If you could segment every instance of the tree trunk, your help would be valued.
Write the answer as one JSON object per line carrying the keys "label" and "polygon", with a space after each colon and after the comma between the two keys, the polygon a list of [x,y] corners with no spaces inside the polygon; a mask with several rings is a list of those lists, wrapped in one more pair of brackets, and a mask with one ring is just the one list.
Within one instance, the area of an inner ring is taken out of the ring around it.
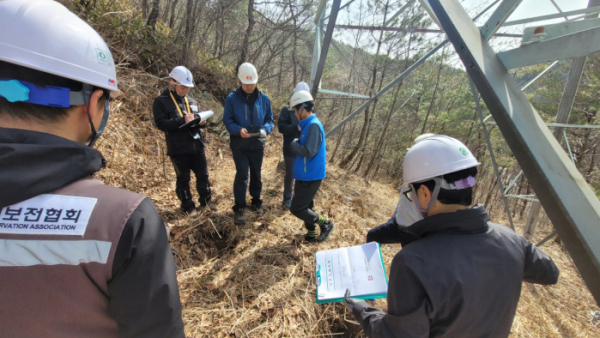
{"label": "tree trunk", "polygon": [[[529,202],[528,200],[524,200],[523,204],[520,211],[519,216],[520,219],[523,219],[525,211],[527,208],[528,202]],[[530,194],[530,190],[531,188],[529,184],[527,182],[527,186],[526,193],[524,194],[528,195]]]}
{"label": "tree trunk", "polygon": [[373,166],[381,148],[382,144],[384,142],[390,122],[391,118],[393,114],[399,93],[402,86],[402,82],[400,82],[396,91],[392,105],[389,110],[384,126],[383,130],[379,139],[377,143],[376,148],[370,161],[365,172],[364,176],[367,177]]}
{"label": "tree trunk", "polygon": [[183,58],[184,62],[188,68],[192,66],[191,45],[193,37],[193,28],[194,0],[187,0],[186,8],[185,29],[184,37],[185,39]]}
{"label": "tree trunk", "polygon": [[[345,168],[356,155],[362,146],[366,136],[370,118],[369,108],[373,108],[371,110],[374,114],[374,107],[378,101],[376,99],[371,105],[372,107],[365,108],[365,114],[364,121],[360,136],[358,142],[350,153],[340,164],[341,168]],[[371,88],[373,92],[375,90],[375,86],[377,79],[377,67],[379,54],[380,50],[383,40],[382,40],[384,31],[381,29],[377,45],[375,56],[375,60],[374,65],[372,69],[372,79]],[[384,23],[386,21],[388,4],[386,3],[383,20]]]}
{"label": "tree trunk", "polygon": [[[144,19],[146,19],[148,16],[148,4],[147,0],[142,0],[142,14]],[[86,0],[81,0],[88,3],[89,3],[92,1]]]}
{"label": "tree trunk", "polygon": [[221,22],[220,29],[220,38],[219,45],[218,60],[222,60],[222,58],[224,54],[225,30],[225,8],[221,6],[220,19],[221,19],[220,24]]}
{"label": "tree trunk", "polygon": [[254,0],[249,0],[248,5],[248,26],[242,44],[242,49],[240,57],[237,64],[236,69],[244,62],[246,61],[249,50],[249,40],[255,23],[254,16]]}
{"label": "tree trunk", "polygon": [[[525,175],[521,174],[518,185],[517,195],[521,195],[524,187],[524,181]],[[516,210],[521,199],[516,198],[513,200],[515,200],[513,204],[513,210]]]}
{"label": "tree trunk", "polygon": [[597,149],[597,144],[593,147],[593,151],[590,162],[590,165],[587,171],[587,175],[585,175],[589,178],[591,174],[594,167],[595,158]]}
{"label": "tree trunk", "polygon": [[290,0],[289,4],[290,12],[292,16],[293,20],[293,25],[294,29],[293,34],[293,47],[292,54],[293,76],[293,85],[294,85],[298,82],[297,77],[297,65],[296,56],[297,38],[297,34],[298,28],[297,19],[293,11],[292,1]]}
{"label": "tree trunk", "polygon": [[175,20],[175,12],[176,6],[179,0],[173,0],[171,4],[170,12],[169,27],[171,29],[173,29]]}
{"label": "tree trunk", "polygon": [[151,11],[149,17],[148,15],[147,25],[150,26],[152,31],[154,32],[159,13],[160,0],[153,0],[152,7]]}
{"label": "tree trunk", "polygon": [[444,54],[442,52],[442,56],[440,60],[440,63],[436,82],[430,103],[425,119],[423,123],[423,126],[421,130],[422,135],[425,131],[426,127],[428,118],[432,110],[434,101],[435,99],[440,80],[441,72],[443,65]]}
{"label": "tree trunk", "polygon": [[215,35],[214,48],[213,53],[212,53],[215,58],[216,56],[218,60],[220,56],[219,54],[220,54],[219,50],[220,32],[219,27],[220,29],[220,5],[219,7],[219,16],[217,16],[215,27]]}

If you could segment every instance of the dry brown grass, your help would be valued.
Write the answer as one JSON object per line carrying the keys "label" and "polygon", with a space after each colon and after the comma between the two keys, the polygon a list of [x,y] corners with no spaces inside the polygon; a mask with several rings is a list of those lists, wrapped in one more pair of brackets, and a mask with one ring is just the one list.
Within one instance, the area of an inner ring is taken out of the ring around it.
{"label": "dry brown grass", "polygon": [[[281,207],[283,174],[275,169],[281,152],[281,139],[276,131],[268,140],[263,168],[263,191],[265,214],[260,217],[248,211],[248,225],[233,226],[231,207],[233,203],[232,187],[235,170],[227,142],[209,132],[207,155],[217,212],[203,211],[193,218],[186,217],[178,211],[179,204],[175,194],[175,175],[171,164],[165,155],[164,136],[152,125],[150,108],[153,98],[158,92],[157,79],[145,74],[121,72],[121,86],[127,94],[113,105],[113,113],[99,149],[110,163],[98,175],[104,182],[144,194],[151,198],[164,218],[172,227],[171,243],[177,266],[187,337],[293,337],[364,336],[349,322],[354,320],[341,304],[316,305],[315,301],[314,258],[315,251],[363,243],[368,229],[387,220],[399,196],[392,186],[370,182],[332,166],[328,167],[328,174],[315,201],[317,211],[334,221],[336,227],[327,243],[309,245],[293,240],[293,234],[304,232],[302,223]],[[569,256],[561,245],[553,241],[544,248],[554,259],[561,270],[561,278],[557,286],[524,285],[511,337],[599,337],[598,329],[589,320],[589,311],[599,310]],[[382,249],[388,270],[394,254],[400,249],[400,245],[384,245]],[[375,305],[385,309],[385,300],[378,300]]]}

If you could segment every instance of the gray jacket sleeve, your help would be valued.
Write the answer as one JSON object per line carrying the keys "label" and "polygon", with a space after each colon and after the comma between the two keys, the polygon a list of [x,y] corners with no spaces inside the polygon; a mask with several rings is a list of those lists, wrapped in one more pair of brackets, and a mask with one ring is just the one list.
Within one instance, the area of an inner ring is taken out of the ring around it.
{"label": "gray jacket sleeve", "polygon": [[182,309],[179,294],[175,264],[162,219],[149,199],[144,199],[132,214],[124,228],[116,250],[112,270],[113,277],[108,285],[109,295],[109,313],[118,323],[119,337],[164,337],[177,338],[184,337],[184,328],[181,316]]}
{"label": "gray jacket sleeve", "polygon": [[290,145],[292,151],[298,155],[304,157],[314,157],[318,152],[321,146],[322,141],[323,143],[321,132],[319,126],[315,124],[311,124],[308,131],[307,136],[307,140],[305,145],[300,145],[297,139],[293,141]]}
{"label": "gray jacket sleeve", "polygon": [[398,254],[394,259],[391,267],[388,294],[388,314],[370,306],[366,302],[362,302],[353,308],[353,314],[364,330],[367,337],[372,338],[389,338],[393,337],[400,338],[408,337],[415,338],[429,338],[430,320],[427,311],[428,300],[424,289],[415,273],[405,264],[402,256]]}
{"label": "gray jacket sleeve", "polygon": [[559,270],[553,261],[546,253],[531,243],[527,241],[525,255],[525,262],[523,279],[527,282],[541,284],[556,284],[559,276]]}

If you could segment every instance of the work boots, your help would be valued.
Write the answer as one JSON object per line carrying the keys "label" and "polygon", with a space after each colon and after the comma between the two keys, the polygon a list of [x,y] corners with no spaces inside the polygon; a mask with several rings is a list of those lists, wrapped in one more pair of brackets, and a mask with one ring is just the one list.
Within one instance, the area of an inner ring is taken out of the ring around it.
{"label": "work boots", "polygon": [[317,239],[316,241],[319,242],[325,242],[333,230],[334,226],[333,222],[329,221],[331,220],[326,220],[322,225],[319,225],[321,231],[320,235]]}
{"label": "work boots", "polygon": [[295,235],[296,238],[303,239],[308,242],[315,243],[320,243],[326,241],[329,236],[333,230],[334,226],[333,222],[327,220],[321,225],[319,225],[320,229],[320,236],[316,237],[314,230],[302,235],[299,234]]}
{"label": "work boots", "polygon": [[236,211],[234,211],[234,223],[237,224],[246,224],[246,219],[244,215],[244,209],[240,209]]}

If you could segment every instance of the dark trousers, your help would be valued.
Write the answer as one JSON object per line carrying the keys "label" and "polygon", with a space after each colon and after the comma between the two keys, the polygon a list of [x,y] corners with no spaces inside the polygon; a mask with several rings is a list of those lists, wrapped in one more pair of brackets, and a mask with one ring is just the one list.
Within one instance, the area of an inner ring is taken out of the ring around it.
{"label": "dark trousers", "polygon": [[284,156],[285,167],[286,171],[284,181],[284,186],[283,199],[284,201],[292,199],[293,187],[294,182],[293,173],[293,169],[295,160],[295,156]]}
{"label": "dark trousers", "polygon": [[206,206],[211,201],[211,190],[206,159],[204,149],[199,154],[172,156],[171,160],[174,166],[177,176],[176,185],[176,193],[181,202],[181,206],[183,210],[189,210],[195,208],[195,204],[193,200],[189,185],[191,177],[190,171],[193,171],[196,177],[196,185],[197,191],[200,196],[199,201],[202,206]]}
{"label": "dark trousers", "polygon": [[402,230],[399,226],[395,221],[394,218],[390,218],[387,222],[380,225],[368,231],[366,238],[366,242],[377,242],[382,244],[386,243],[387,244],[400,243],[403,247],[409,243],[410,243],[418,238]]}
{"label": "dark trousers", "polygon": [[291,204],[290,210],[293,215],[304,221],[306,228],[310,231],[315,229],[315,223],[318,221],[319,215],[312,210],[314,207],[314,197],[320,187],[322,180],[310,181],[300,181],[296,180],[294,187],[294,195]]}
{"label": "dark trousers", "polygon": [[246,192],[248,185],[248,171],[250,171],[250,183],[249,192],[252,198],[252,204],[258,207],[262,206],[262,201],[260,198],[262,186],[261,175],[261,170],[264,152],[264,149],[257,149],[247,150],[233,149],[232,153],[236,168],[236,173],[233,186],[235,203],[233,210],[237,211],[246,207]]}

